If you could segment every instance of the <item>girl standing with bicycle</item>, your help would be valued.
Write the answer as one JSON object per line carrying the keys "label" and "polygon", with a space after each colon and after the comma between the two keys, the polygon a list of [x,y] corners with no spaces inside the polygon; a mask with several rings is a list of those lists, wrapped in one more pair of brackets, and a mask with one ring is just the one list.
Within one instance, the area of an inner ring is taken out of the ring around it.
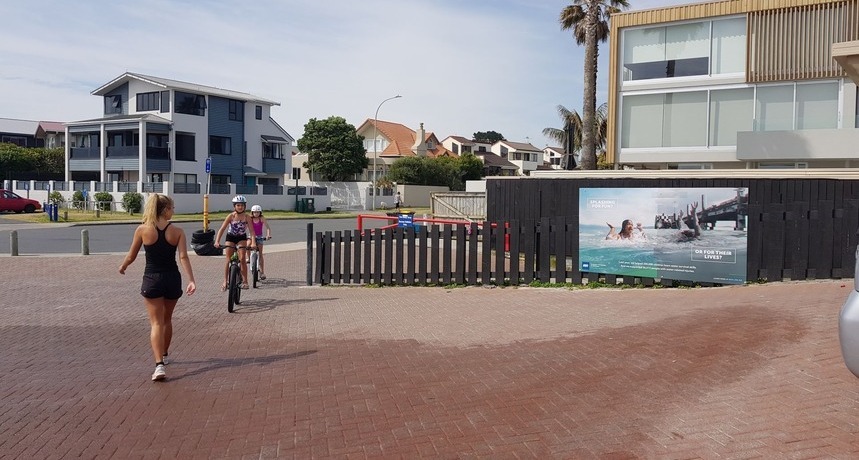
{"label": "girl standing with bicycle", "polygon": [[[251,209],[251,220],[256,237],[257,249],[259,257],[259,262],[260,280],[264,280],[266,279],[264,267],[264,262],[263,251],[264,241],[271,238],[271,229],[263,215],[262,209],[260,205],[254,205]],[[266,231],[266,237],[262,236],[264,227]]]}
{"label": "girl standing with bicycle", "polygon": [[226,291],[228,284],[230,258],[238,248],[242,279],[241,289],[248,289],[247,265],[244,250],[246,246],[247,240],[250,240],[250,247],[256,247],[255,235],[250,216],[245,213],[247,202],[246,198],[242,195],[236,195],[232,201],[234,211],[227,216],[217,233],[214,242],[214,248],[220,248],[220,239],[226,229],[230,228],[226,235],[226,240],[224,245],[226,248],[226,261],[224,271],[224,281],[222,285],[222,291]]}
{"label": "girl standing with bicycle", "polygon": [[189,280],[185,291],[189,296],[195,292],[196,287],[188,253],[185,235],[181,228],[171,225],[170,220],[174,213],[174,201],[166,195],[153,194],[146,202],[142,224],[137,227],[128,253],[119,269],[120,274],[124,274],[128,266],[135,261],[141,247],[145,247],[145,256],[146,262],[141,290],[150,321],[150,342],[156,366],[152,378],[153,382],[166,379],[165,366],[168,362],[168,351],[172,337],[172,315],[178,300],[183,295],[181,275],[176,260],[177,249],[182,267]]}

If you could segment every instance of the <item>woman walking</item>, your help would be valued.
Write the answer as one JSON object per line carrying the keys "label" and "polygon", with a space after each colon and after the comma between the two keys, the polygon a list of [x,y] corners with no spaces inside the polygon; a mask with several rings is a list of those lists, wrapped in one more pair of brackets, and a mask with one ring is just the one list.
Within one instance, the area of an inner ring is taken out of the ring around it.
{"label": "woman walking", "polygon": [[181,275],[176,260],[177,249],[182,267],[189,280],[185,292],[191,296],[196,290],[193,272],[188,255],[185,235],[183,229],[171,225],[170,221],[174,212],[174,201],[166,195],[154,194],[147,200],[142,224],[137,227],[128,253],[119,269],[120,274],[124,274],[128,266],[135,261],[141,247],[145,247],[145,256],[146,262],[141,289],[150,322],[150,343],[155,363],[155,370],[151,377],[154,382],[166,379],[165,366],[168,362],[168,351],[172,337],[172,315],[178,300],[183,294]]}

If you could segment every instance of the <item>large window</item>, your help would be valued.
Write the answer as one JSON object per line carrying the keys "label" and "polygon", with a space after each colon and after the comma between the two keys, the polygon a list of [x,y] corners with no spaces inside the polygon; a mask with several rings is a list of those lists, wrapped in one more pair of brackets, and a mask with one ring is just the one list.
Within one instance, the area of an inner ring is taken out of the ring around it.
{"label": "large window", "polygon": [[813,83],[761,86],[757,88],[755,100],[755,130],[760,131],[790,130],[799,129],[833,129],[838,127],[838,109],[839,87],[837,82],[824,82],[822,83]]}
{"label": "large window", "polygon": [[160,113],[168,113],[170,110],[170,94],[169,90],[165,90],[160,92],[161,104]]}
{"label": "large window", "polygon": [[243,121],[243,102],[235,100],[229,100],[228,102],[229,120],[238,121]]}
{"label": "large window", "polygon": [[108,95],[104,97],[104,114],[122,114],[122,95]]}
{"label": "large window", "polygon": [[138,112],[143,111],[154,111],[160,109],[160,92],[148,92],[146,93],[137,93],[136,98],[136,104]]}
{"label": "large window", "polygon": [[176,148],[175,156],[176,160],[187,161],[195,161],[195,135],[188,133],[179,133],[177,132],[175,136]]}
{"label": "large window", "polygon": [[663,147],[686,147],[706,145],[707,131],[707,91],[702,91],[691,92],[671,93],[665,95],[663,118]]}
{"label": "large window", "polygon": [[621,145],[624,148],[639,148],[662,147],[663,94],[654,94],[652,95],[629,96],[623,97]]}
{"label": "large window", "polygon": [[176,113],[188,114],[191,115],[204,116],[207,105],[205,96],[177,91],[175,91],[175,100],[174,109]]}
{"label": "large window", "polygon": [[197,184],[197,174],[190,174],[174,173],[174,182],[178,183]]}
{"label": "large window", "polygon": [[822,129],[838,129],[839,82],[815,82],[751,87],[668,93],[625,95],[622,99],[620,142],[622,148],[697,147],[714,147],[737,146],[737,132]]}
{"label": "large window", "polygon": [[796,129],[828,129],[837,128],[838,120],[838,83],[796,84]]}
{"label": "large window", "polygon": [[284,148],[285,144],[269,143],[264,142],[262,145],[263,158],[278,159],[284,158]]}
{"label": "large window", "polygon": [[231,139],[227,137],[215,136],[210,136],[210,154],[231,155]]}
{"label": "large window", "polygon": [[695,22],[675,25],[626,30],[623,34],[623,80],[628,81],[732,73],[743,72],[745,63],[746,35],[744,18],[733,18],[724,20]]}
{"label": "large window", "polygon": [[739,89],[715,90],[710,92],[710,114],[709,141],[711,146],[737,146],[737,132],[746,131],[751,131],[753,127],[753,100],[754,88],[740,88]]}

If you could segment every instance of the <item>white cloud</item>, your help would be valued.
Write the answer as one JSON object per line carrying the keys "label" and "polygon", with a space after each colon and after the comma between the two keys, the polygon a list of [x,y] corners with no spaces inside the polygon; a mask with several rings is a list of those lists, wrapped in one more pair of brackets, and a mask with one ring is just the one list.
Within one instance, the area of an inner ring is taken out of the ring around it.
{"label": "white cloud", "polygon": [[[356,126],[373,115],[380,101],[399,93],[404,97],[385,104],[378,114],[381,119],[400,122],[414,129],[422,122],[440,137],[494,130],[517,142],[528,139],[538,147],[547,144],[541,129],[560,125],[555,108],[559,103],[581,112],[582,82],[582,50],[558,24],[558,14],[569,1],[534,2],[519,0],[476,1],[430,0],[368,0],[212,1],[203,3],[177,0],[155,0],[150,2],[6,0],[0,8],[0,14],[6,19],[0,33],[0,92],[3,102],[0,117],[67,121],[100,117],[102,102],[89,93],[124,72],[129,71],[252,93],[281,103],[272,116],[294,136],[300,136],[308,119],[340,115]],[[597,101],[604,102],[608,48],[603,49]],[[634,0],[635,9],[682,3],[678,0]]]}

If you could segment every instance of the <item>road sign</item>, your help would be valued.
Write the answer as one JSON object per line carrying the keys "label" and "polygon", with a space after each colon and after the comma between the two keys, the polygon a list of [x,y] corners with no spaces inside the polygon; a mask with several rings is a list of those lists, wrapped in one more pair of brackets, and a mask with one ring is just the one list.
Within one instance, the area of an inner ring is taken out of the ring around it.
{"label": "road sign", "polygon": [[211,158],[209,157],[210,158],[206,158],[205,165],[205,172],[208,173],[206,174],[211,173]]}

